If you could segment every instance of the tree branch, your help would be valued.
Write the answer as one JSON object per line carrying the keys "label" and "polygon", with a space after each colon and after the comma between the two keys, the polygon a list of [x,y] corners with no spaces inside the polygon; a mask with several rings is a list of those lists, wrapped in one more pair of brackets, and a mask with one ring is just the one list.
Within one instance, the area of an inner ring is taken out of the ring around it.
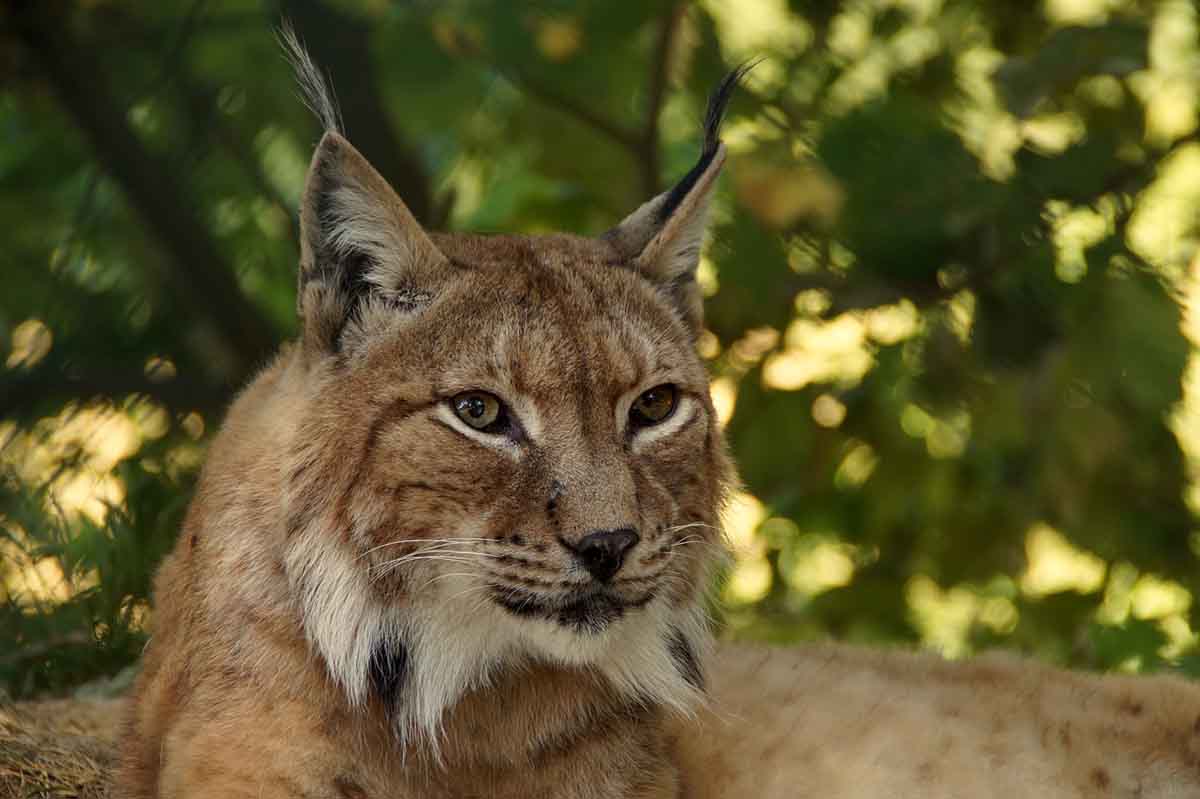
{"label": "tree branch", "polygon": [[65,372],[49,362],[28,371],[10,371],[0,383],[0,418],[10,418],[26,414],[39,403],[58,401],[99,399],[114,400],[136,394],[148,396],[174,411],[196,410],[212,413],[220,411],[229,400],[228,392],[206,381],[189,379],[181,374],[166,380],[155,380],[138,371],[122,366],[89,364],[88,370]]}
{"label": "tree branch", "polygon": [[[248,177],[258,193],[275,207],[287,220],[294,221],[297,217],[297,209],[273,186],[265,173],[257,156],[247,144],[225,121],[217,117],[211,125],[216,139]],[[194,119],[203,119],[206,113],[212,115],[218,107],[218,92],[206,83],[189,75],[179,74],[175,79],[180,93]],[[287,224],[286,230],[293,247],[294,257],[298,257],[299,249],[298,235],[294,224]]]}
{"label": "tree branch", "polygon": [[572,116],[609,138],[619,145],[636,153],[640,149],[642,138],[638,132],[627,129],[595,112],[586,105],[537,82],[525,75],[508,70],[501,69],[501,74],[524,91],[546,105]]}
{"label": "tree branch", "polygon": [[660,181],[659,132],[659,122],[666,91],[674,45],[680,25],[687,7],[687,2],[674,2],[666,11],[661,19],[652,60],[646,112],[638,149],[640,156],[639,161],[644,196],[648,197],[657,195],[662,189]]}
{"label": "tree branch", "polygon": [[457,35],[453,45],[461,53],[497,72],[506,80],[522,91],[548,106],[575,118],[580,122],[591,127],[623,148],[636,152],[640,146],[642,135],[637,130],[628,129],[596,112],[585,104],[538,82],[524,73],[502,66],[487,58],[484,52],[466,36]]}
{"label": "tree branch", "polygon": [[679,0],[670,6],[661,18],[652,59],[646,111],[642,125],[638,128],[628,128],[603,116],[584,103],[540,83],[526,74],[504,67],[486,59],[478,47],[464,35],[454,42],[459,51],[489,66],[518,88],[547,106],[573,117],[628,151],[637,164],[643,193],[650,197],[661,192],[659,146],[659,119],[666,93],[671,57],[679,28],[688,4],[687,0]]}
{"label": "tree branch", "polygon": [[276,348],[277,335],[241,293],[230,264],[211,239],[188,198],[182,196],[171,179],[171,171],[162,160],[145,149],[125,122],[124,115],[105,82],[101,62],[52,10],[57,4],[25,0],[6,0],[5,9],[13,30],[39,64],[65,109],[87,137],[101,162],[122,188],[127,198],[177,267],[168,273],[169,287],[186,315],[213,323],[223,352],[235,373],[229,376],[231,382],[240,382]]}
{"label": "tree branch", "polygon": [[66,647],[94,647],[95,643],[89,636],[82,632],[76,631],[61,635],[51,636],[39,641],[23,643],[20,650],[0,656],[0,667],[7,667],[25,661],[35,660],[53,654]]}

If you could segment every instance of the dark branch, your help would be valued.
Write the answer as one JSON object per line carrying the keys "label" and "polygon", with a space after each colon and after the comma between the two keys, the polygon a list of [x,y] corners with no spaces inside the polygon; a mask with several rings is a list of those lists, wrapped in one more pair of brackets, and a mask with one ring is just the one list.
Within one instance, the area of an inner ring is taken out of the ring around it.
{"label": "dark branch", "polygon": [[94,647],[95,643],[89,636],[82,632],[76,631],[61,635],[49,637],[39,641],[23,643],[19,651],[8,653],[0,656],[0,667],[7,667],[23,661],[31,661],[46,657],[66,648],[77,648]]}
{"label": "dark branch", "polygon": [[639,165],[644,196],[656,196],[662,189],[661,183],[659,149],[659,121],[666,93],[672,56],[679,28],[687,7],[687,2],[675,2],[668,8],[661,19],[652,60],[646,111],[639,148]]}
{"label": "dark branch", "polygon": [[84,401],[97,399],[116,401],[132,395],[142,395],[157,401],[170,410],[183,412],[194,410],[209,413],[220,412],[229,400],[229,393],[208,382],[189,379],[182,374],[167,380],[155,380],[138,371],[121,366],[90,364],[88,370],[73,369],[69,372],[56,368],[55,364],[47,363],[28,371],[10,371],[0,382],[0,417],[9,418],[24,416],[42,406],[74,400]]}
{"label": "dark branch", "polygon": [[457,50],[489,66],[522,91],[547,106],[573,117],[626,150],[636,163],[644,195],[654,196],[660,192],[659,121],[666,93],[671,59],[680,25],[688,6],[687,0],[679,0],[670,5],[661,18],[652,59],[645,115],[642,125],[637,128],[628,128],[602,115],[588,105],[537,81],[526,74],[497,64],[486,57],[476,44],[463,35],[454,43]]}
{"label": "dark branch", "polygon": [[69,26],[51,10],[55,5],[28,0],[10,0],[4,5],[10,26],[37,62],[65,108],[88,138],[102,164],[123,189],[126,196],[176,266],[166,276],[183,316],[213,322],[224,350],[236,373],[229,377],[239,383],[275,349],[278,337],[240,291],[231,265],[209,237],[190,200],[180,193],[167,164],[144,148],[125,121],[123,111],[108,88],[100,60],[91,52],[90,45],[74,36]]}
{"label": "dark branch", "polygon": [[[210,130],[220,144],[251,181],[257,192],[289,220],[296,219],[297,209],[271,183],[264,171],[260,160],[243,138],[217,114],[210,124]],[[177,90],[187,105],[191,116],[195,119],[204,119],[206,115],[212,117],[218,106],[218,92],[201,80],[188,75],[179,74],[176,78]],[[295,253],[299,252],[298,235],[294,225],[288,224],[287,229]]]}
{"label": "dark branch", "polygon": [[612,140],[621,146],[636,152],[640,146],[640,135],[634,131],[629,130],[597,113],[586,105],[537,82],[525,75],[509,71],[501,70],[503,75],[523,91],[546,105],[576,118]]}
{"label": "dark branch", "polygon": [[517,88],[549,107],[571,116],[635,155],[640,151],[644,135],[637,130],[629,129],[603,116],[587,105],[536,81],[527,74],[502,66],[487,58],[486,54],[466,36],[459,36],[454,43],[457,50],[463,54],[497,72]]}

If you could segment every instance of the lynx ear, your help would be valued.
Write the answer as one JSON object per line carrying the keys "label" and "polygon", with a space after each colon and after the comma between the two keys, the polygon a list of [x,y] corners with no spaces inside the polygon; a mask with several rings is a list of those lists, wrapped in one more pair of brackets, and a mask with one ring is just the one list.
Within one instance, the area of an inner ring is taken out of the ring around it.
{"label": "lynx ear", "polygon": [[702,324],[702,298],[695,279],[702,243],[708,220],[708,207],[717,176],[725,160],[725,149],[719,139],[719,127],[732,92],[754,63],[748,63],[728,74],[711,96],[706,114],[704,147],[699,161],[674,187],[645,203],[602,237],[612,245],[622,260],[657,286],[671,299],[694,334],[699,334]]}
{"label": "lynx ear", "polygon": [[303,320],[305,347],[334,351],[341,348],[347,326],[356,321],[363,325],[375,310],[397,309],[412,312],[428,304],[448,271],[449,263],[385,180],[342,135],[339,111],[321,71],[314,65],[292,28],[285,24],[280,33],[280,42],[293,67],[306,104],[318,116],[326,131],[314,154],[306,180],[300,215],[301,241],[298,310]]}
{"label": "lynx ear", "polygon": [[301,252],[298,301],[307,343],[335,350],[340,347],[343,330],[355,315],[363,316],[367,304],[414,312],[428,304],[445,276],[449,264],[393,190],[357,150],[336,131],[328,131],[321,139],[310,166],[301,211]]}

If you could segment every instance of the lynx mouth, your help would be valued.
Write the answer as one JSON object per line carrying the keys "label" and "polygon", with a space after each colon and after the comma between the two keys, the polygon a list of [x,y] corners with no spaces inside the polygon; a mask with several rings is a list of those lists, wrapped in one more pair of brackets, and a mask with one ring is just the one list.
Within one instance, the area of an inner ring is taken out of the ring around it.
{"label": "lynx mouth", "polygon": [[520,590],[492,585],[492,599],[503,608],[516,616],[549,620],[582,633],[599,633],[630,611],[643,607],[653,599],[655,593],[651,591],[631,599],[623,598],[606,588],[576,592],[559,599],[549,599]]}

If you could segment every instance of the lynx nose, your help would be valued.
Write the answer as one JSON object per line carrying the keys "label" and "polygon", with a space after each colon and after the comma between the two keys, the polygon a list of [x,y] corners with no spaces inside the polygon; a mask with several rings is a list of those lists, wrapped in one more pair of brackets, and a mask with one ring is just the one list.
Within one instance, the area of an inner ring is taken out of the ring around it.
{"label": "lynx nose", "polygon": [[594,578],[602,582],[608,581],[620,570],[626,553],[636,545],[641,538],[631,527],[612,530],[604,530],[590,533],[573,546],[572,550],[580,562]]}

